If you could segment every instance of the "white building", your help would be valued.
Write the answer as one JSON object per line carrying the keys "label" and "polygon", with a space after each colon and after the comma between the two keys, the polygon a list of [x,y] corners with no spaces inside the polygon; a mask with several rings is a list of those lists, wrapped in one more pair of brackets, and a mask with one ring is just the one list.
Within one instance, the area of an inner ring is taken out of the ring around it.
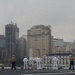
{"label": "white building", "polygon": [[52,44],[53,44],[52,48],[53,46],[52,51],[54,53],[63,51],[64,41],[63,39],[55,38],[53,38]]}
{"label": "white building", "polygon": [[[28,35],[28,46],[29,50],[28,51],[29,51],[31,47],[33,52],[33,57],[41,56],[39,57],[41,57],[45,54],[51,53],[52,52],[51,45],[51,28],[49,24],[48,26],[42,25],[38,25],[34,26],[30,29],[27,31]],[[28,53],[29,53],[30,52],[28,52]]]}
{"label": "white building", "polygon": [[54,56],[55,54],[58,59],[59,59],[58,66],[63,68],[63,70],[66,66],[69,70],[69,65],[70,67],[69,63],[70,65],[69,56],[70,55],[72,54],[70,53],[51,53],[53,54],[45,55],[44,55],[42,59],[43,59],[42,63],[43,61],[42,66],[44,68],[50,68],[48,69],[52,68],[52,59]]}
{"label": "white building", "polygon": [[72,50],[75,50],[75,43],[73,42],[64,42],[64,50],[67,52],[72,52]]}
{"label": "white building", "polygon": [[65,42],[63,41],[65,40],[61,39],[54,38],[52,42],[53,46],[52,47],[52,52],[54,53],[67,52],[72,52],[72,50],[75,51],[75,42]]}
{"label": "white building", "polygon": [[[44,54],[42,58],[41,56],[42,62],[42,70],[43,68],[48,69],[52,69],[53,65],[52,63],[52,59],[54,56],[55,54],[56,56],[59,60],[58,63],[58,67],[64,69],[69,69],[70,64],[69,57],[69,56],[73,54],[69,53],[50,53],[52,54],[45,55]],[[33,57],[31,61],[30,59],[30,64],[32,64],[32,67],[35,68],[36,68],[36,63],[35,62],[36,58]]]}

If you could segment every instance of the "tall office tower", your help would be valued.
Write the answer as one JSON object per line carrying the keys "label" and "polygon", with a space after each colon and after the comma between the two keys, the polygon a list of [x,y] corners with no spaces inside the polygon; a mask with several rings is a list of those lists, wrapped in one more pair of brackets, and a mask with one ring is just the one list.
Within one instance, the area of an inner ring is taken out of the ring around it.
{"label": "tall office tower", "polygon": [[26,48],[26,52],[25,50],[26,54],[24,55],[28,57],[27,53],[28,49],[28,44],[27,35],[24,34],[24,35],[21,36],[26,40],[26,46],[25,44]]}
{"label": "tall office tower", "polygon": [[51,29],[50,25],[46,26],[42,25],[38,25],[34,26],[30,29],[27,31],[28,37],[28,49],[29,47],[28,53],[31,54],[29,53],[30,51],[32,55],[28,55],[34,57],[40,56],[41,57],[44,55],[48,54],[52,52],[51,47],[51,38],[52,40],[51,35]]}
{"label": "tall office tower", "polygon": [[18,58],[22,58],[26,56],[26,39],[24,37],[20,37],[19,39],[18,46]]}
{"label": "tall office tower", "polygon": [[12,57],[12,55],[16,55],[17,53],[16,54],[17,49],[17,45],[19,37],[19,27],[18,29],[17,24],[15,24],[11,22],[12,23],[10,23],[6,25],[5,26],[5,34],[6,44],[7,56],[7,57],[11,58],[9,57]]}

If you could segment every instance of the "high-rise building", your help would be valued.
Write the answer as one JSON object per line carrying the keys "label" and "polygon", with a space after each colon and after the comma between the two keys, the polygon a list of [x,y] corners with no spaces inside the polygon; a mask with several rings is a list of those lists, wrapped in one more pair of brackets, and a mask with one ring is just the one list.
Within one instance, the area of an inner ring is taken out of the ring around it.
{"label": "high-rise building", "polygon": [[5,39],[4,35],[0,35],[0,59],[4,59],[6,56],[5,43]]}
{"label": "high-rise building", "polygon": [[[42,25],[38,25],[34,26],[30,29],[27,31],[28,37],[28,50],[29,48],[28,53],[31,52],[32,50],[32,53],[30,54],[34,54],[30,56],[37,57],[38,56],[42,57],[44,55],[48,54],[52,52],[51,47],[51,30],[50,25],[46,26]],[[30,51],[30,50],[31,50],[31,51]]]}
{"label": "high-rise building", "polygon": [[24,37],[20,37],[18,43],[18,58],[24,58],[26,55],[27,57],[26,52],[26,39]]}
{"label": "high-rise building", "polygon": [[28,58],[27,50],[28,52],[28,44],[27,35],[26,36],[25,34],[21,36],[26,40],[26,45],[25,43],[26,48],[26,52],[25,50],[26,54],[25,54]]}
{"label": "high-rise building", "polygon": [[19,38],[19,27],[18,29],[17,24],[15,24],[11,22],[12,23],[10,23],[6,25],[5,26],[5,34],[6,44],[7,56],[8,57],[12,57],[12,55],[16,55],[16,51],[17,47],[16,49],[17,45],[17,42]]}

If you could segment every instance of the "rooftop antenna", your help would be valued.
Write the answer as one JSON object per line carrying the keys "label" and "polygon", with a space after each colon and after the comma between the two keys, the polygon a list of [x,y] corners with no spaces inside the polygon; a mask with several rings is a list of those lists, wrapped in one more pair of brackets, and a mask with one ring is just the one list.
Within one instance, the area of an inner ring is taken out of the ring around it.
{"label": "rooftop antenna", "polygon": [[15,23],[11,21],[10,25],[11,24],[13,24]]}

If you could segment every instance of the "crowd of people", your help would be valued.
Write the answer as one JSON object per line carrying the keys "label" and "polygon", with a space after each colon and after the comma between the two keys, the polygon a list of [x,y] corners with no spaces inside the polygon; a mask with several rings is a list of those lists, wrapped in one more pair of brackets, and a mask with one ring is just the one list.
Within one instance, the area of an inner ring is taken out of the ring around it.
{"label": "crowd of people", "polygon": [[[52,68],[57,70],[58,68],[58,64],[59,60],[56,55],[55,55],[52,60],[52,65],[53,67]],[[42,69],[42,59],[39,57],[37,57],[35,61],[36,63],[36,69]],[[27,57],[24,57],[23,60],[24,66],[23,64],[23,69],[24,69],[28,70],[29,68],[29,63],[28,65],[29,61]],[[73,69],[74,71],[74,56],[72,54],[69,58],[70,62],[69,70],[70,68],[70,70]],[[11,59],[11,69],[16,69],[16,59],[14,54]]]}

